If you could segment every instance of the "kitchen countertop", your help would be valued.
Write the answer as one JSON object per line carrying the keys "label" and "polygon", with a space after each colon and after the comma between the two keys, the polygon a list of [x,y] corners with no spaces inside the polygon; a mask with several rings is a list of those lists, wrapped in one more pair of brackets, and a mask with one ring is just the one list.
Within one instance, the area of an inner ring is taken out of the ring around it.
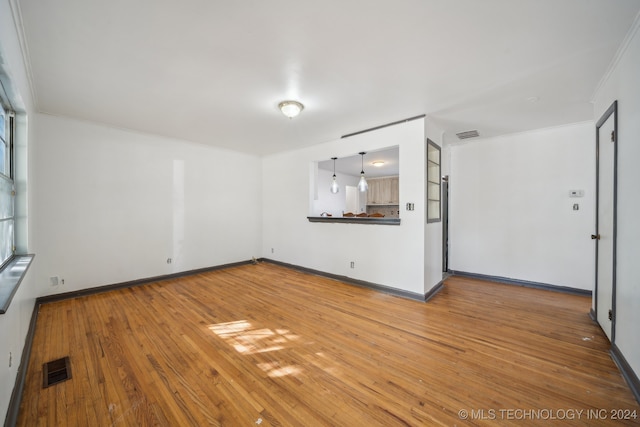
{"label": "kitchen countertop", "polygon": [[402,219],[398,218],[370,217],[345,217],[323,216],[307,216],[309,222],[334,223],[344,223],[363,224],[390,225],[400,225]]}

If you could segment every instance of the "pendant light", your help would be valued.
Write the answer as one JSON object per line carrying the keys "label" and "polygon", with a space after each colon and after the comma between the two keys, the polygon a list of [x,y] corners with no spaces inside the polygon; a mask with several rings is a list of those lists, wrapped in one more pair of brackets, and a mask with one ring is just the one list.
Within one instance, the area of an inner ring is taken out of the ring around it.
{"label": "pendant light", "polygon": [[335,194],[339,192],[339,186],[336,179],[335,168],[335,163],[337,159],[337,157],[332,157],[333,163],[333,175],[332,182],[330,188],[331,193]]}
{"label": "pendant light", "polygon": [[366,192],[368,188],[368,186],[367,182],[365,178],[365,175],[363,167],[364,156],[367,152],[362,152],[358,153],[362,156],[362,162],[361,177],[359,182],[357,186],[360,192]]}

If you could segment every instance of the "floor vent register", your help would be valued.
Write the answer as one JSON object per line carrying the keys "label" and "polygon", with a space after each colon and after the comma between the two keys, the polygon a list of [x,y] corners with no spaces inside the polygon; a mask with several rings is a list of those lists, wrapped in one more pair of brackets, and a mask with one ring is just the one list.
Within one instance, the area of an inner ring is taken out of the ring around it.
{"label": "floor vent register", "polygon": [[71,379],[71,369],[68,355],[62,358],[48,362],[43,364],[43,388],[46,388],[64,381]]}

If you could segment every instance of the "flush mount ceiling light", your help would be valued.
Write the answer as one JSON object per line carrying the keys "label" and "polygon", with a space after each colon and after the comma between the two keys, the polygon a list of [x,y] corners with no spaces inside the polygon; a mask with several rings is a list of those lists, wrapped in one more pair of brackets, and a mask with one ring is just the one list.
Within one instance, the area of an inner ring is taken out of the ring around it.
{"label": "flush mount ceiling light", "polygon": [[303,104],[299,102],[291,100],[286,100],[288,101],[283,101],[278,104],[278,106],[281,111],[286,117],[291,118],[295,117],[300,114],[300,113],[304,108]]}
{"label": "flush mount ceiling light", "polygon": [[335,194],[339,192],[339,186],[336,179],[335,168],[335,163],[337,159],[337,157],[332,157],[333,163],[333,175],[332,182],[330,188],[331,193]]}
{"label": "flush mount ceiling light", "polygon": [[361,177],[357,187],[360,192],[366,192],[368,188],[368,186],[367,182],[365,178],[365,175],[363,167],[364,156],[367,152],[361,152],[359,153],[362,157],[362,162]]}
{"label": "flush mount ceiling light", "polygon": [[376,167],[381,167],[386,163],[383,161],[375,161],[371,163],[373,164],[372,165]]}

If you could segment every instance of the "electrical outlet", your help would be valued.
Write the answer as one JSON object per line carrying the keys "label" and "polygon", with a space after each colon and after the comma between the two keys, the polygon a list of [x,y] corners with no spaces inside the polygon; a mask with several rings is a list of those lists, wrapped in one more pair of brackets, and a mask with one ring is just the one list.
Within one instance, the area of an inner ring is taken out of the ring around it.
{"label": "electrical outlet", "polygon": [[12,352],[9,352],[9,367],[13,366],[12,365]]}
{"label": "electrical outlet", "polygon": [[271,248],[271,253],[274,253],[275,252],[274,248]]}
{"label": "electrical outlet", "polygon": [[355,263],[356,262],[352,261],[350,263],[350,268],[353,269],[355,268]]}
{"label": "electrical outlet", "polygon": [[173,263],[172,262],[172,258],[167,258],[167,259],[166,263],[169,264]]}

